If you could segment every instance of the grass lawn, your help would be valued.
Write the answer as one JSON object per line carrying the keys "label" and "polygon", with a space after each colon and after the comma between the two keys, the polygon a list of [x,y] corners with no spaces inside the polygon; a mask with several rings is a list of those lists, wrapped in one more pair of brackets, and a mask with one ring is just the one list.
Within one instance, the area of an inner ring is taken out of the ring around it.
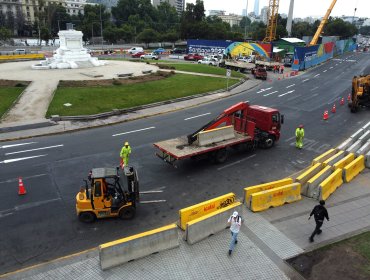
{"label": "grass lawn", "polygon": [[[217,75],[226,76],[226,69],[218,67],[201,64],[193,63],[166,63],[166,65],[173,66],[176,70],[190,72],[200,73],[213,74]],[[232,77],[238,78],[242,78],[246,76],[245,75],[236,71],[232,71]]]}
{"label": "grass lawn", "polygon": [[[66,87],[59,87],[48,109],[47,116],[56,115],[66,116],[67,115],[84,115],[95,114],[110,111],[113,109],[122,109],[182,97],[208,92],[224,88],[226,88],[226,79],[222,78],[197,76],[184,74],[177,74],[161,80],[133,84],[111,85],[113,86],[81,87],[76,88]],[[238,82],[238,80],[229,80],[229,86]],[[64,106],[65,102],[73,105],[69,107]]]}
{"label": "grass lawn", "polygon": [[11,107],[13,103],[18,97],[22,92],[24,89],[24,87],[0,87],[0,118],[2,117],[7,110]]}

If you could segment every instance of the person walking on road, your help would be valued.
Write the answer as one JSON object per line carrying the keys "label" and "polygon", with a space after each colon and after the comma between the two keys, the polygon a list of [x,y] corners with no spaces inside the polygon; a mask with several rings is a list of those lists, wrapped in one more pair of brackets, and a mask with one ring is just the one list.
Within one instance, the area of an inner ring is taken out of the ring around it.
{"label": "person walking on road", "polygon": [[129,161],[129,157],[131,153],[131,147],[130,147],[128,142],[126,141],[124,145],[121,150],[120,154],[121,162],[121,168],[124,169],[124,166],[127,166]]}
{"label": "person walking on road", "polygon": [[285,73],[284,72],[284,65],[281,65],[280,70],[281,74]]}
{"label": "person walking on road", "polygon": [[232,215],[228,220],[228,224],[230,224],[230,229],[232,238],[230,243],[229,250],[228,254],[231,255],[235,245],[236,244],[238,243],[237,237],[240,229],[242,220],[237,211],[234,211]]}
{"label": "person walking on road", "polygon": [[304,130],[302,123],[296,130],[295,134],[296,138],[296,147],[300,149],[304,148],[303,147]]}
{"label": "person walking on road", "polygon": [[322,233],[321,226],[323,225],[324,219],[325,218],[329,221],[328,211],[327,210],[324,205],[325,205],[325,201],[324,200],[320,200],[320,204],[315,206],[310,214],[309,218],[307,219],[310,219],[313,214],[314,216],[316,224],[316,225],[315,229],[309,239],[310,242],[314,242],[314,237],[316,234],[320,234]]}

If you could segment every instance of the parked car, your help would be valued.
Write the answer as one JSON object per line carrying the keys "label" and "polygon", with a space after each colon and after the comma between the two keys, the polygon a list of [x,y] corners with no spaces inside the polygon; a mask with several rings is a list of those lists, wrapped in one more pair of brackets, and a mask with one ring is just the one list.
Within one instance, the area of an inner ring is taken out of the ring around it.
{"label": "parked car", "polygon": [[152,52],[158,55],[163,53],[167,51],[163,48],[158,48]]}
{"label": "parked car", "polygon": [[149,54],[144,54],[140,56],[140,59],[149,59],[158,60],[159,58],[159,56],[157,54],[153,53],[147,53]]}
{"label": "parked car", "polygon": [[130,48],[127,52],[130,54],[135,54],[139,52],[143,52],[144,51],[142,47],[134,47]]}
{"label": "parked car", "polygon": [[218,64],[218,60],[214,58],[208,57],[203,58],[202,60],[198,60],[198,64],[204,64],[212,66],[217,66]]}
{"label": "parked car", "polygon": [[251,72],[252,72],[252,73],[256,79],[259,78],[263,79],[261,80],[266,80],[267,78],[267,72],[265,68],[261,67],[255,67],[257,68],[253,68]]}
{"label": "parked car", "polygon": [[172,54],[185,54],[186,53],[186,49],[175,48],[169,52]]}
{"label": "parked car", "polygon": [[197,54],[189,54],[184,56],[184,60],[192,61],[196,61],[201,60],[205,57],[204,56]]}
{"label": "parked car", "polygon": [[145,55],[145,52],[139,52],[131,55],[133,59],[134,58],[139,58],[142,56],[140,55]]}

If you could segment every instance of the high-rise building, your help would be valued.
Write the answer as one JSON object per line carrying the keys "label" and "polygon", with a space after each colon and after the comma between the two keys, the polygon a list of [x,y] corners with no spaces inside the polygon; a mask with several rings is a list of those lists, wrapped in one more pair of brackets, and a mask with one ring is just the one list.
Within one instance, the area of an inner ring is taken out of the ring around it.
{"label": "high-rise building", "polygon": [[266,6],[261,9],[261,13],[260,18],[262,22],[266,24],[268,23],[269,15],[269,7]]}
{"label": "high-rise building", "polygon": [[254,5],[254,12],[257,17],[259,14],[259,0],[255,0]]}
{"label": "high-rise building", "polygon": [[157,6],[161,3],[164,2],[168,2],[171,6],[175,7],[177,11],[179,14],[183,12],[184,11],[185,1],[186,0],[153,0],[153,6]]}
{"label": "high-rise building", "polygon": [[225,15],[226,11],[222,10],[209,10],[209,16],[216,16]]}

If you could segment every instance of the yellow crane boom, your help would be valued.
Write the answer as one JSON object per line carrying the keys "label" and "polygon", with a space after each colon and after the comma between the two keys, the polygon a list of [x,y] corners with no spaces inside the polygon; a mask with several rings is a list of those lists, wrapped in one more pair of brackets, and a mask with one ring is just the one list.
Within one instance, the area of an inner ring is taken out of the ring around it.
{"label": "yellow crane boom", "polygon": [[271,42],[276,39],[276,32],[278,15],[279,3],[280,0],[269,0],[269,10],[268,21],[267,25],[265,39],[264,37],[263,42]]}
{"label": "yellow crane boom", "polygon": [[320,24],[314,36],[309,45],[311,46],[317,44],[317,42],[321,33],[322,33],[324,27],[327,22],[332,10],[335,5],[337,1],[338,0],[333,0],[330,6],[325,15],[320,23]]}

